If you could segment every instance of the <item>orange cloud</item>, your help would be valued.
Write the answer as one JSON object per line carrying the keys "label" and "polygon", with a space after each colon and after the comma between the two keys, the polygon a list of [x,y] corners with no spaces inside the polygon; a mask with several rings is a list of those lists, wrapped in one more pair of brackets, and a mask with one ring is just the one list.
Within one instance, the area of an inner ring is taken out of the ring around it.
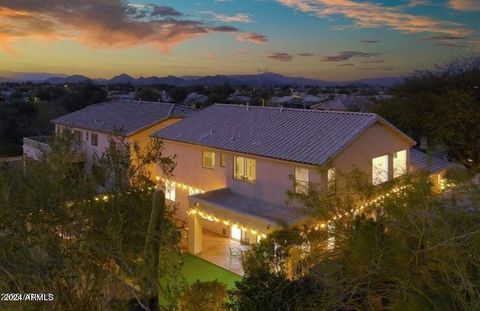
{"label": "orange cloud", "polygon": [[449,2],[449,6],[454,9],[456,10],[465,11],[480,11],[480,2],[477,0],[450,0]]}
{"label": "orange cloud", "polygon": [[279,61],[288,62],[286,61],[290,61],[294,58],[291,55],[285,52],[274,52],[276,53],[272,53],[266,56],[268,58]]}
{"label": "orange cloud", "polygon": [[1,0],[0,5],[0,39],[4,45],[9,45],[20,37],[38,37],[50,39],[68,39],[75,40],[94,47],[123,47],[142,44],[150,45],[161,49],[166,50],[178,43],[189,39],[195,36],[204,35],[211,32],[236,32],[237,28],[230,26],[212,26],[202,21],[182,19],[183,14],[170,7],[151,4],[145,5],[129,5],[121,0],[56,0],[53,5],[51,0]]}
{"label": "orange cloud", "polygon": [[473,31],[465,28],[462,24],[431,18],[426,16],[419,16],[406,13],[402,11],[402,7],[388,7],[380,4],[367,2],[359,2],[351,0],[277,0],[279,3],[303,12],[312,14],[321,17],[341,15],[353,20],[356,28],[369,28],[386,27],[404,32],[411,32],[415,33],[422,32],[439,33],[460,36],[464,36],[469,34]]}
{"label": "orange cloud", "polygon": [[247,33],[242,33],[238,35],[237,35],[236,39],[239,41],[248,41],[255,44],[265,44],[268,40],[266,36],[258,33],[250,32],[245,32]]}

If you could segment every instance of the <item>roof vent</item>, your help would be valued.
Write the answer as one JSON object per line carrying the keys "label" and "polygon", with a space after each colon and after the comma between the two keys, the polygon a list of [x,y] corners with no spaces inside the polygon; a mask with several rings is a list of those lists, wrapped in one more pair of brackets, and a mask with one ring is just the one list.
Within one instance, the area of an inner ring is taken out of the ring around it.
{"label": "roof vent", "polygon": [[280,106],[280,112],[283,112],[283,106],[284,105]]}

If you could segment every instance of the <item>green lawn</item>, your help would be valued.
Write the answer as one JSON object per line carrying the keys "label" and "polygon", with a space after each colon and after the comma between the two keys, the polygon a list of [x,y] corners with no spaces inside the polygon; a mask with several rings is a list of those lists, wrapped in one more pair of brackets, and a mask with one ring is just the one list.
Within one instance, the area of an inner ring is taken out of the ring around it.
{"label": "green lawn", "polygon": [[240,281],[241,277],[236,274],[222,268],[200,258],[189,254],[184,255],[184,264],[182,269],[182,273],[188,284],[194,283],[197,279],[201,281],[209,281],[217,279],[222,282],[226,284],[229,290],[235,286],[235,281]]}

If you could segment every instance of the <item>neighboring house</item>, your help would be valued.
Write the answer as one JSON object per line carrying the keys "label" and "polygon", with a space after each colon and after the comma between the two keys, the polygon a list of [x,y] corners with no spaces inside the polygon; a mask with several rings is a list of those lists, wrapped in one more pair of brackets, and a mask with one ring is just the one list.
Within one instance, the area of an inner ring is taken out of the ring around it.
{"label": "neighboring house", "polygon": [[188,220],[188,250],[195,254],[202,251],[202,227],[228,238],[254,243],[276,228],[279,222],[294,223],[302,218],[294,209],[285,205],[286,192],[292,190],[293,178],[298,183],[297,191],[304,191],[302,186],[314,183],[325,189],[336,186],[340,181],[336,177],[358,169],[366,174],[375,185],[403,175],[409,170],[410,149],[416,142],[376,114],[244,106],[215,104],[193,115],[154,134],[164,140],[166,155],[176,155],[177,166],[171,179],[165,180],[167,199],[178,203],[178,216]]}
{"label": "neighboring house", "polygon": [[[151,134],[180,120],[195,111],[190,108],[170,103],[164,103],[118,100],[89,106],[85,108],[52,120],[57,133],[67,128],[73,131],[76,142],[77,157],[73,161],[85,163],[86,168],[90,166],[94,155],[100,155],[104,153],[112,138],[123,137],[130,143],[137,142],[142,148],[149,142]],[[24,139],[24,158],[38,159],[40,149],[48,150],[48,137],[32,137]]]}
{"label": "neighboring house", "polygon": [[184,105],[189,106],[194,108],[198,106],[201,106],[207,103],[209,98],[208,97],[208,96],[200,94],[196,92],[192,92],[187,95],[183,103]]}
{"label": "neighboring house", "polygon": [[427,154],[417,149],[412,148],[410,152],[410,166],[409,170],[412,174],[421,171],[428,173],[430,177],[430,180],[433,186],[435,191],[440,192],[446,188],[446,179],[445,179],[447,172],[451,165],[450,162],[444,159]]}
{"label": "neighboring house", "polygon": [[313,109],[326,110],[349,111],[368,112],[374,103],[370,98],[366,96],[356,95],[336,94],[333,98],[325,100],[318,104],[314,105],[309,108]]}

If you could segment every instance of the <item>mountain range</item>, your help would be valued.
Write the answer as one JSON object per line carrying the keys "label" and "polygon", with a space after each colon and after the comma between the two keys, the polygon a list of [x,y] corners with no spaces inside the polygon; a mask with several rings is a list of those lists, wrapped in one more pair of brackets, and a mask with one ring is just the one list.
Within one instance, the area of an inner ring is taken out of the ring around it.
{"label": "mountain range", "polygon": [[348,81],[328,81],[304,78],[300,77],[290,77],[271,72],[255,74],[237,75],[189,76],[180,77],[172,76],[158,77],[156,76],[135,78],[125,73],[116,76],[110,79],[92,79],[86,76],[80,75],[55,75],[47,73],[20,73],[0,72],[1,75],[7,77],[5,80],[16,81],[25,81],[56,84],[77,83],[83,82],[90,80],[95,83],[103,85],[126,84],[131,84],[136,86],[157,85],[161,84],[179,86],[204,85],[209,86],[227,84],[234,86],[246,85],[251,86],[269,86],[267,87],[288,85],[297,86],[311,85],[326,86],[343,85],[366,86],[373,86],[390,87],[404,82],[402,77],[386,77]]}

